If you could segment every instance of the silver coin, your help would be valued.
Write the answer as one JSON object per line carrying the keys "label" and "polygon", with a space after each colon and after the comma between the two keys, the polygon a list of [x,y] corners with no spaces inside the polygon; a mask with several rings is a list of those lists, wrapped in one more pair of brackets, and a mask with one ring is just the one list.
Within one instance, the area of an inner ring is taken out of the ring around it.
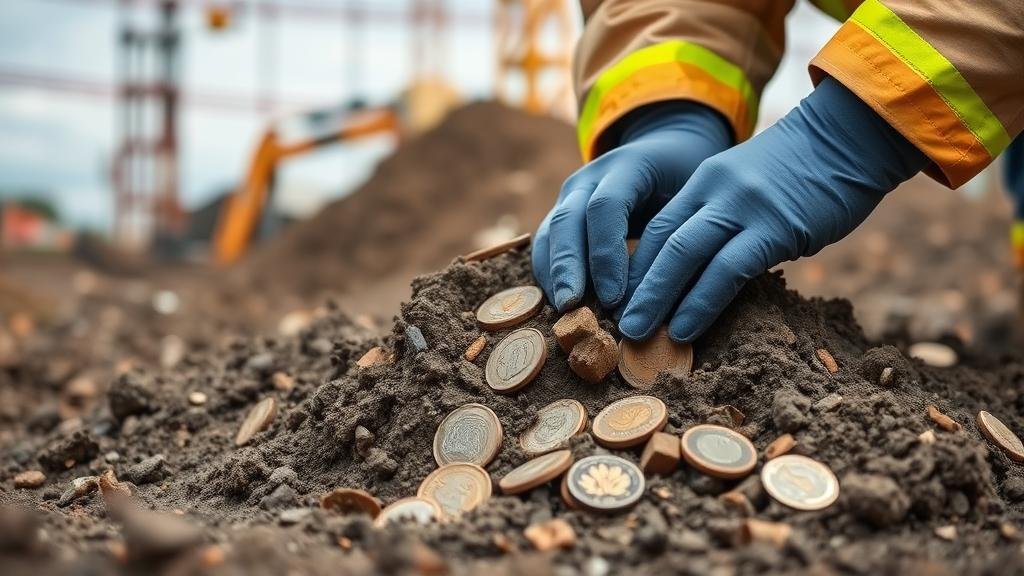
{"label": "silver coin", "polygon": [[587,414],[583,404],[570,398],[555,401],[539,410],[537,416],[537,422],[523,433],[520,437],[520,444],[524,451],[530,454],[542,454],[556,449],[562,446],[572,437],[580,433],[586,428],[587,420]]}
{"label": "silver coin", "polygon": [[435,435],[433,446],[434,457],[439,466],[460,462],[475,464],[484,467],[497,455],[502,443],[503,435],[502,425],[494,412],[489,408],[480,404],[472,403],[461,406],[450,413],[440,424]]}
{"label": "silver coin", "polygon": [[597,455],[587,457],[575,463],[569,470],[567,475],[568,489],[572,497],[584,507],[596,511],[611,512],[626,509],[636,504],[643,495],[645,488],[645,480],[642,472],[635,464],[618,456],[606,455]]}
{"label": "silver coin", "polygon": [[767,461],[761,471],[762,484],[769,495],[784,505],[800,510],[818,510],[826,508],[835,502],[839,495],[839,483],[831,469],[819,462],[801,455],[787,454]]}

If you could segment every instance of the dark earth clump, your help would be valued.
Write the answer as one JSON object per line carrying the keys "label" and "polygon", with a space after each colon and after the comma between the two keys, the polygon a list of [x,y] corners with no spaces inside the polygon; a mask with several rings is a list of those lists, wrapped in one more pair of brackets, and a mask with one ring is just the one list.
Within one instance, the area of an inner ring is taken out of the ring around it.
{"label": "dark earth clump", "polygon": [[[1016,529],[1024,520],[1024,468],[983,439],[973,421],[978,410],[989,410],[1014,430],[1024,430],[1024,361],[1018,353],[991,359],[973,351],[954,369],[935,369],[906,358],[900,349],[866,340],[847,301],[807,300],[788,290],[777,273],[755,279],[696,346],[692,374],[663,374],[649,392],[667,402],[667,432],[679,434],[691,425],[720,418],[722,405],[732,405],[746,416],[739,429],[761,450],[785,431],[796,437],[795,451],[830,465],[843,486],[839,502],[821,512],[796,512],[766,497],[755,478],[731,482],[709,478],[684,465],[668,477],[649,477],[645,496],[633,510],[608,517],[567,509],[553,484],[518,496],[495,495],[486,506],[449,524],[374,528],[368,519],[320,510],[319,496],[336,487],[363,488],[387,503],[414,494],[421,480],[436,467],[430,448],[437,425],[452,409],[472,401],[496,411],[506,431],[501,451],[488,469],[495,481],[527,459],[516,441],[541,407],[557,398],[578,398],[592,418],[608,403],[636,393],[614,373],[592,385],[575,376],[550,331],[558,316],[549,305],[525,324],[548,336],[548,361],[537,379],[513,396],[495,395],[486,385],[482,366],[506,330],[487,334],[488,346],[473,363],[462,354],[481,333],[475,322],[475,307],[500,289],[532,283],[527,253],[511,253],[475,265],[456,262],[441,272],[418,278],[389,335],[376,338],[337,309],[324,307],[312,325],[294,337],[238,339],[211,353],[186,355],[171,371],[134,370],[112,383],[106,399],[81,416],[78,429],[63,424],[42,434],[14,428],[2,440],[0,535],[16,527],[29,534],[0,538],[0,566],[40,573],[383,574],[688,574],[841,573],[864,574],[1009,574],[1024,570]],[[160,516],[112,515],[99,492],[85,494],[63,509],[54,502],[74,479],[110,470],[138,484],[133,490],[140,507],[160,511]],[[731,488],[747,496],[758,519],[792,525],[793,533],[784,546],[740,545],[736,537],[744,512],[717,497]],[[575,546],[554,552],[536,553],[522,530],[551,518],[563,518],[576,530]],[[270,426],[241,448],[233,437],[250,409],[267,395],[277,398],[277,414]],[[39,490],[13,490],[13,475],[41,465],[53,471]],[[359,370],[354,362],[372,346],[383,346],[394,355],[392,361]],[[964,427],[959,433],[942,431],[927,417],[926,407],[933,404]],[[127,391],[146,390],[145,410],[114,413]],[[577,458],[605,451],[583,434],[571,446]],[[840,369],[832,375],[819,360],[818,349],[828,350]],[[280,370],[297,383],[287,391],[275,387],[273,375]],[[203,405],[189,404],[188,395],[196,390],[208,395]],[[614,324],[599,312],[602,327],[618,337]],[[887,386],[878,382],[884,368],[893,368]],[[637,462],[640,450],[614,452]]]}

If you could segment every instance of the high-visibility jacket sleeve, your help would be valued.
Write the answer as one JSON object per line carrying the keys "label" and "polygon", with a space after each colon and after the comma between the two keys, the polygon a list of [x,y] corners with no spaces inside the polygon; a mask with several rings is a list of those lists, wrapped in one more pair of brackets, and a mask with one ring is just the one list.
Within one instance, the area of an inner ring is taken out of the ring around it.
{"label": "high-visibility jacket sleeve", "polygon": [[1019,0],[865,0],[812,61],[809,69],[815,82],[829,74],[860,97],[933,161],[926,173],[954,188],[972,178],[999,155],[1024,128],[1024,10]]}

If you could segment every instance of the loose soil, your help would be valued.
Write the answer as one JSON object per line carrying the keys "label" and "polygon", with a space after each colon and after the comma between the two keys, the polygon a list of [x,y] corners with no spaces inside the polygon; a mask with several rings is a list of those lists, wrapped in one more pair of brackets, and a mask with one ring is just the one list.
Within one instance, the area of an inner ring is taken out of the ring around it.
{"label": "loose soil", "polygon": [[[0,561],[4,573],[87,573],[336,574],[475,573],[502,574],[797,573],[1003,574],[1024,571],[1024,557],[1014,529],[1024,521],[1024,469],[983,439],[973,421],[978,410],[989,410],[1017,432],[1024,430],[1024,360],[1018,351],[997,356],[953,342],[963,359],[956,369],[935,369],[907,359],[899,348],[866,340],[845,300],[808,300],[786,289],[780,275],[765,275],[752,282],[696,347],[692,374],[664,374],[649,392],[667,402],[671,434],[703,421],[729,425],[728,403],[747,416],[740,430],[761,450],[784,432],[796,436],[796,451],[828,464],[841,480],[839,503],[821,512],[797,512],[770,501],[751,480],[739,484],[754,504],[756,518],[792,524],[794,533],[785,546],[739,545],[734,539],[742,514],[716,497],[737,483],[714,480],[683,466],[668,477],[650,477],[644,498],[633,511],[609,517],[566,509],[553,485],[518,496],[495,496],[488,505],[451,524],[374,528],[367,519],[318,509],[319,496],[336,487],[365,488],[386,503],[412,494],[434,465],[431,449],[434,430],[447,413],[466,402],[479,402],[494,409],[506,430],[502,451],[488,469],[495,481],[526,459],[516,442],[539,408],[558,398],[578,398],[592,417],[608,403],[635,393],[614,373],[599,384],[588,384],[574,375],[550,331],[558,316],[549,305],[524,324],[547,335],[549,359],[537,379],[514,396],[496,396],[485,384],[482,366],[506,330],[487,335],[487,349],[472,363],[462,353],[481,333],[475,322],[475,307],[500,289],[531,283],[528,255],[519,251],[475,264],[456,262],[440,272],[419,278],[387,337],[376,336],[333,305],[319,309],[312,324],[292,337],[244,337],[184,357],[170,370],[131,367],[115,378],[103,399],[75,418],[31,417],[12,423],[2,438]],[[70,500],[71,480],[110,469],[134,485],[139,506],[164,512],[156,517],[126,514],[94,493]],[[574,547],[556,552],[535,553],[522,531],[553,516],[566,520],[577,533]],[[236,430],[252,406],[269,395],[278,399],[277,417],[245,447],[235,447]],[[354,365],[361,354],[377,344],[394,352],[394,361],[362,370]],[[47,482],[39,489],[14,489],[13,476],[27,469],[44,469]],[[964,427],[959,433],[939,430],[925,412],[933,404]],[[27,385],[17,377],[26,359],[17,357],[0,369],[5,388]],[[571,445],[577,458],[604,451],[585,434]],[[429,348],[418,353],[405,336],[413,325],[421,331]],[[834,375],[822,366],[818,350],[827,349],[839,367]],[[198,390],[209,397],[205,405],[191,406],[187,397]],[[894,369],[890,387],[878,384],[885,367]],[[294,387],[281,386],[281,372],[294,379]],[[934,432],[933,444],[917,438],[925,430]],[[617,336],[614,325],[602,316],[601,325]],[[637,462],[639,452],[615,452]]]}

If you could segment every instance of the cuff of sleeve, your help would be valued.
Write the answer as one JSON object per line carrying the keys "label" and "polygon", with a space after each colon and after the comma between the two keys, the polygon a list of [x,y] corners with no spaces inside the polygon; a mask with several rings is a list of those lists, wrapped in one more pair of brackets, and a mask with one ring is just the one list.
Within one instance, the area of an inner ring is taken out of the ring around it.
{"label": "cuff of sleeve", "polygon": [[643,48],[627,56],[603,72],[588,92],[581,109],[577,132],[579,144],[584,161],[588,162],[605,151],[600,146],[601,136],[613,123],[633,110],[651,103],[672,100],[692,100],[706,105],[723,115],[730,122],[737,143],[751,137],[757,114],[758,97],[743,70],[702,46],[684,41],[668,41]]}
{"label": "cuff of sleeve", "polygon": [[990,163],[1010,142],[1003,126],[950,62],[877,0],[867,0],[841,28],[810,64],[810,72],[815,85],[828,75],[839,81],[871,107],[932,161],[925,172],[947,186],[955,188],[968,181]]}

